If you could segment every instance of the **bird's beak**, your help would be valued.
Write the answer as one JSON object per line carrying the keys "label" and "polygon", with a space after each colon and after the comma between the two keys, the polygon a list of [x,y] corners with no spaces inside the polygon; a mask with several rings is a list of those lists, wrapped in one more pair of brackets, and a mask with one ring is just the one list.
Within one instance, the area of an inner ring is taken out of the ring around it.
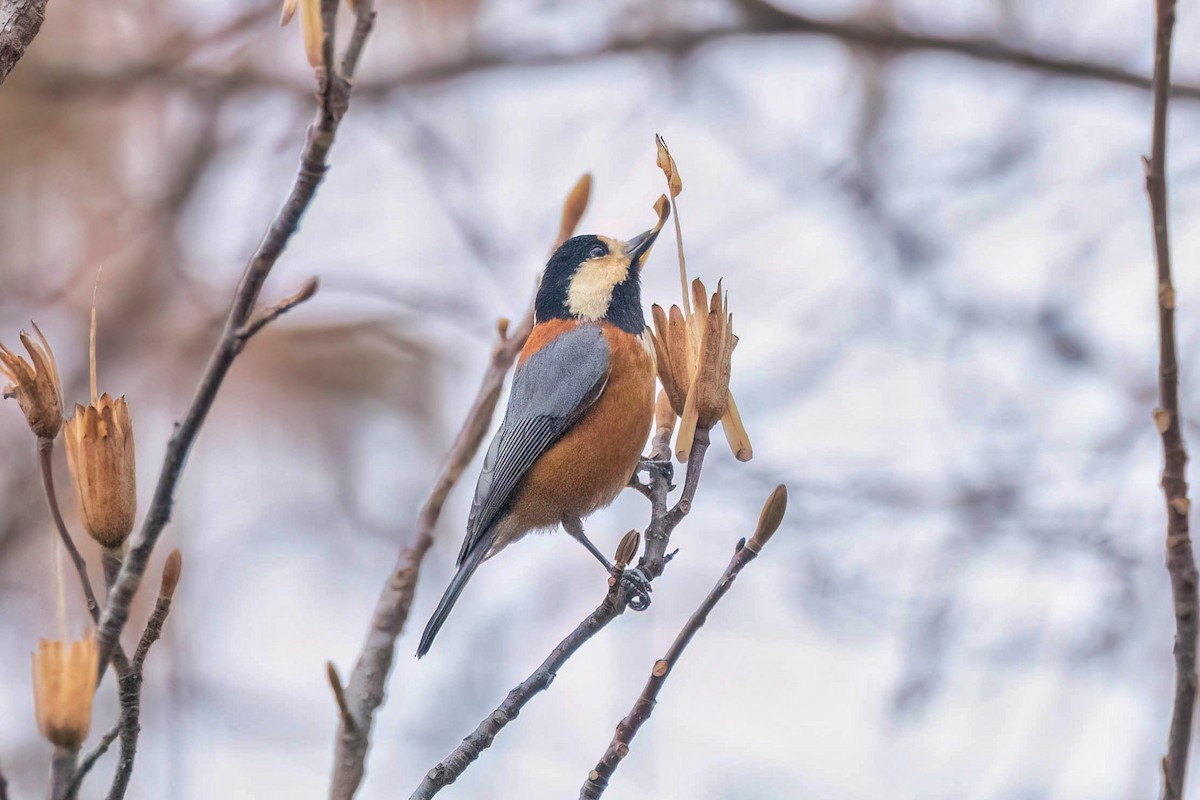
{"label": "bird's beak", "polygon": [[639,265],[651,249],[661,229],[661,224],[654,228],[638,235],[625,242],[623,246],[624,253],[630,259],[630,263]]}

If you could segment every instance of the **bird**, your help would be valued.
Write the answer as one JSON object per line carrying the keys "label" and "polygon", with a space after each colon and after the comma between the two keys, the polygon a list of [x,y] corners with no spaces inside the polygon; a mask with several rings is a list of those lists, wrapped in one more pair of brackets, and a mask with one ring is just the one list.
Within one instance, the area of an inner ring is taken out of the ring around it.
{"label": "bird", "polygon": [[563,527],[615,576],[618,571],[584,533],[582,520],[615,500],[637,469],[652,423],[656,371],[654,354],[641,303],[640,274],[662,224],[626,241],[598,235],[579,235],[566,240],[554,251],[540,276],[534,304],[534,326],[519,355],[505,416],[489,447],[479,475],[455,574],[423,631],[416,657],[424,657],[466,585],[481,563],[530,532]]}

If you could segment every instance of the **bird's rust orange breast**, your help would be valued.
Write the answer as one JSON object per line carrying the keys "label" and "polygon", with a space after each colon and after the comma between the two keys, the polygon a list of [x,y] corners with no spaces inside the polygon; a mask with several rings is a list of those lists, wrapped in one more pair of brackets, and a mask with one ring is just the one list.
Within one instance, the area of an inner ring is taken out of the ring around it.
{"label": "bird's rust orange breast", "polygon": [[[584,517],[612,502],[632,476],[652,426],[655,370],[652,356],[641,338],[602,322],[601,328],[610,349],[610,375],[601,396],[570,430],[544,453],[530,469],[517,491],[511,510],[519,527],[542,528],[556,525],[565,517]],[[522,361],[555,337],[579,324],[569,320],[553,320],[537,326],[523,350]]]}

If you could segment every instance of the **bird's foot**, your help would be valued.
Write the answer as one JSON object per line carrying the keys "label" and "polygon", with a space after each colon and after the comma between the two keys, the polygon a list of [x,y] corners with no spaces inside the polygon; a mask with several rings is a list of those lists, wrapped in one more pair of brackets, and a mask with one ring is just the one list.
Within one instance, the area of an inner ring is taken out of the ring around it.
{"label": "bird's foot", "polygon": [[614,572],[614,578],[622,583],[626,589],[627,605],[635,611],[642,611],[649,607],[651,603],[650,595],[652,590],[650,582],[639,567]]}
{"label": "bird's foot", "polygon": [[673,490],[675,487],[673,483],[674,467],[669,455],[665,459],[647,458],[640,459],[638,465],[638,470],[647,472],[651,476],[657,475],[662,477],[666,480],[669,489]]}

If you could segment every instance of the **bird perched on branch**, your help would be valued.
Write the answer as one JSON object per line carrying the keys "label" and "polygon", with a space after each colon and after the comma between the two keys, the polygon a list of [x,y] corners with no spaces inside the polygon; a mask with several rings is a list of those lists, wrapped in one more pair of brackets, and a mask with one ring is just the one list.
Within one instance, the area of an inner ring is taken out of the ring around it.
{"label": "bird perched on branch", "polygon": [[425,655],[469,579],[484,560],[531,531],[559,526],[583,544],[613,575],[617,570],[583,532],[582,519],[611,503],[632,478],[650,430],[653,414],[655,365],[642,310],[639,273],[662,225],[662,217],[656,227],[625,242],[590,234],[569,239],[554,252],[542,273],[535,301],[535,325],[519,357],[505,418],[488,451],[478,481],[464,540],[458,558],[458,570],[424,630],[416,656]]}

